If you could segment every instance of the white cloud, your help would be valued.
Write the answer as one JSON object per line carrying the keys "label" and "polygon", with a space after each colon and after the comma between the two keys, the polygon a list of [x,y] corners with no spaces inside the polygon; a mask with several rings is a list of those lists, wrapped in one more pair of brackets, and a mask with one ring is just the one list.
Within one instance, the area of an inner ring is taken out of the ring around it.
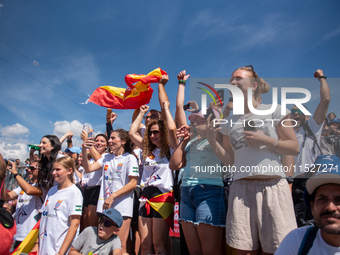
{"label": "white cloud", "polygon": [[19,158],[22,163],[28,156],[28,148],[27,143],[9,143],[0,138],[0,152],[5,159],[14,159]]}
{"label": "white cloud", "polygon": [[28,128],[18,123],[15,124],[11,126],[0,127],[0,130],[1,136],[10,137],[18,137],[22,136],[26,137],[29,135],[29,131]]}
{"label": "white cloud", "polygon": [[[73,146],[77,146],[79,147],[81,146],[83,142],[80,138],[80,135],[82,131],[83,126],[82,122],[81,124],[78,120],[74,120],[70,122],[66,121],[58,121],[54,123],[54,129],[53,134],[60,138],[67,132],[69,131],[73,133],[73,139],[72,137],[73,145]],[[62,145],[62,149],[63,151],[66,147],[66,140]],[[95,130],[94,133],[95,135],[102,132]]]}

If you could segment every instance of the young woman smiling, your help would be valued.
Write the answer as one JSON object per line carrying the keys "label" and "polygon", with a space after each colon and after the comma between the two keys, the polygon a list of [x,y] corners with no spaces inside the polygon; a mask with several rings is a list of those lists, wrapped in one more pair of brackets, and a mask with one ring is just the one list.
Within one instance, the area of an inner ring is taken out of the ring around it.
{"label": "young woman smiling", "polygon": [[[84,201],[83,207],[84,206],[81,229],[84,229],[89,226],[97,226],[98,221],[98,217],[96,213],[101,181],[102,181],[102,172],[98,171],[92,172],[87,171],[83,164],[85,170],[83,173],[81,186],[83,191]],[[89,149],[92,158],[89,163],[92,163],[105,155],[108,147],[108,137],[103,134],[99,134],[95,137],[94,142]],[[85,147],[83,145],[82,154],[82,158],[87,158],[87,152]],[[85,142],[87,139],[87,135],[84,130],[81,135],[81,139]]]}
{"label": "young woman smiling", "polygon": [[82,209],[82,203],[83,199],[80,191],[73,183],[73,174],[75,169],[74,162],[69,156],[59,158],[54,162],[52,174],[57,185],[53,186],[49,191],[41,208],[42,216],[39,229],[39,255],[62,254],[67,254],[69,248],[73,240],[79,233],[79,227]]}
{"label": "young woman smiling", "polygon": [[[167,207],[164,214],[164,208],[163,209],[162,215],[151,206],[150,200],[155,197],[166,197],[168,204],[174,203],[173,190],[173,177],[172,172],[169,168],[170,150],[170,144],[173,149],[177,146],[177,139],[174,131],[169,133],[168,130],[177,130],[169,109],[170,102],[163,102],[162,107],[165,113],[166,121],[160,120],[153,120],[148,123],[143,138],[138,134],[138,128],[149,108],[147,105],[141,106],[137,117],[131,126],[129,134],[132,140],[137,146],[143,150],[143,166],[144,168],[141,180],[142,196],[142,200],[139,212],[139,231],[141,239],[141,255],[159,253],[167,254],[167,247],[169,227],[168,221],[172,214],[173,208]],[[168,132],[170,137],[168,139]]]}
{"label": "young woman smiling", "polygon": [[[106,154],[98,160],[90,165],[87,159],[83,157],[83,164],[86,171],[92,172],[97,171],[102,169],[102,178],[99,197],[97,207],[97,212],[102,212],[110,208],[114,208],[121,213],[124,219],[123,223],[118,234],[122,243],[122,252],[126,254],[126,243],[128,238],[133,209],[133,191],[137,184],[137,179],[139,175],[137,157],[133,153],[131,146],[131,141],[129,137],[128,132],[122,129],[118,129],[111,132],[109,142],[110,154]],[[91,146],[91,141],[87,140],[84,147],[88,147]]]}

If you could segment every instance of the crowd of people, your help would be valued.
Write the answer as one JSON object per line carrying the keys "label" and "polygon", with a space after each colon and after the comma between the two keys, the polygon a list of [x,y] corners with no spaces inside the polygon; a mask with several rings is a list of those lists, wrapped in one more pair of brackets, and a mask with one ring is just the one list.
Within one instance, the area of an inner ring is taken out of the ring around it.
{"label": "crowd of people", "polygon": [[[261,95],[271,90],[269,84],[256,73],[252,66],[237,68],[231,75],[230,84],[236,86],[244,95],[244,115],[232,115],[233,105],[232,99],[223,107],[223,102],[211,103],[205,112],[194,100],[185,105],[185,87],[190,75],[183,71],[178,74],[178,88],[175,117],[169,112],[170,102],[165,89],[169,77],[164,74],[158,83],[159,111],[143,105],[133,113],[130,131],[114,126],[118,115],[108,108],[106,119],[106,132],[93,137],[93,131],[81,131],[82,147],[73,146],[72,138],[74,134],[68,132],[61,138],[51,135],[43,136],[37,149],[32,148],[25,167],[16,162],[5,160],[0,156],[0,171],[1,195],[5,209],[1,208],[1,228],[0,238],[4,239],[3,254],[8,254],[10,249],[22,249],[24,239],[40,219],[39,234],[31,250],[37,254],[171,254],[172,246],[169,229],[173,228],[175,200],[179,203],[179,218],[181,229],[181,254],[298,254],[306,233],[312,232],[319,233],[314,242],[312,238],[309,254],[340,254],[340,174],[336,171],[340,165],[340,121],[334,113],[327,114],[330,97],[330,90],[322,70],[317,70],[313,75],[320,83],[320,101],[314,113],[310,116],[304,114],[299,105],[283,110],[279,104],[273,111],[271,104],[263,104]],[[215,125],[215,119],[227,119],[226,124]],[[61,144],[67,140],[67,149],[62,153]],[[252,113],[251,109],[266,112],[265,115]],[[187,119],[186,110],[190,113]]]}

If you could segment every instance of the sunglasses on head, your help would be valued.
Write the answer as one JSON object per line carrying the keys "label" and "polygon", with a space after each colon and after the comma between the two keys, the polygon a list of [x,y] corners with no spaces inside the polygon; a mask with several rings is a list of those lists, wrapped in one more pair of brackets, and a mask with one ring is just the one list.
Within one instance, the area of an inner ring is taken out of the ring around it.
{"label": "sunglasses on head", "polygon": [[98,223],[101,224],[103,223],[104,227],[108,228],[112,226],[112,225],[118,228],[118,226],[116,224],[109,220],[104,218],[99,218]]}
{"label": "sunglasses on head", "polygon": [[303,113],[300,109],[296,108],[291,110],[291,114],[295,114],[297,112],[299,114],[303,114]]}
{"label": "sunglasses on head", "polygon": [[151,129],[149,132],[149,136],[154,135],[155,135],[159,134],[159,130],[155,130],[151,131]]}

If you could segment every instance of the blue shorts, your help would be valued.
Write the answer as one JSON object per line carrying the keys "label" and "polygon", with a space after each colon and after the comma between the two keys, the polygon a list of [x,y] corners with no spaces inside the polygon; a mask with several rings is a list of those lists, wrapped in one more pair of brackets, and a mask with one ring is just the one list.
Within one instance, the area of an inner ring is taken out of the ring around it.
{"label": "blue shorts", "polygon": [[179,219],[197,224],[202,223],[209,224],[215,226],[225,227],[226,223],[226,209],[225,207],[223,187],[218,186],[214,185],[210,185],[200,184],[202,185],[188,186],[181,186],[180,218]]}

